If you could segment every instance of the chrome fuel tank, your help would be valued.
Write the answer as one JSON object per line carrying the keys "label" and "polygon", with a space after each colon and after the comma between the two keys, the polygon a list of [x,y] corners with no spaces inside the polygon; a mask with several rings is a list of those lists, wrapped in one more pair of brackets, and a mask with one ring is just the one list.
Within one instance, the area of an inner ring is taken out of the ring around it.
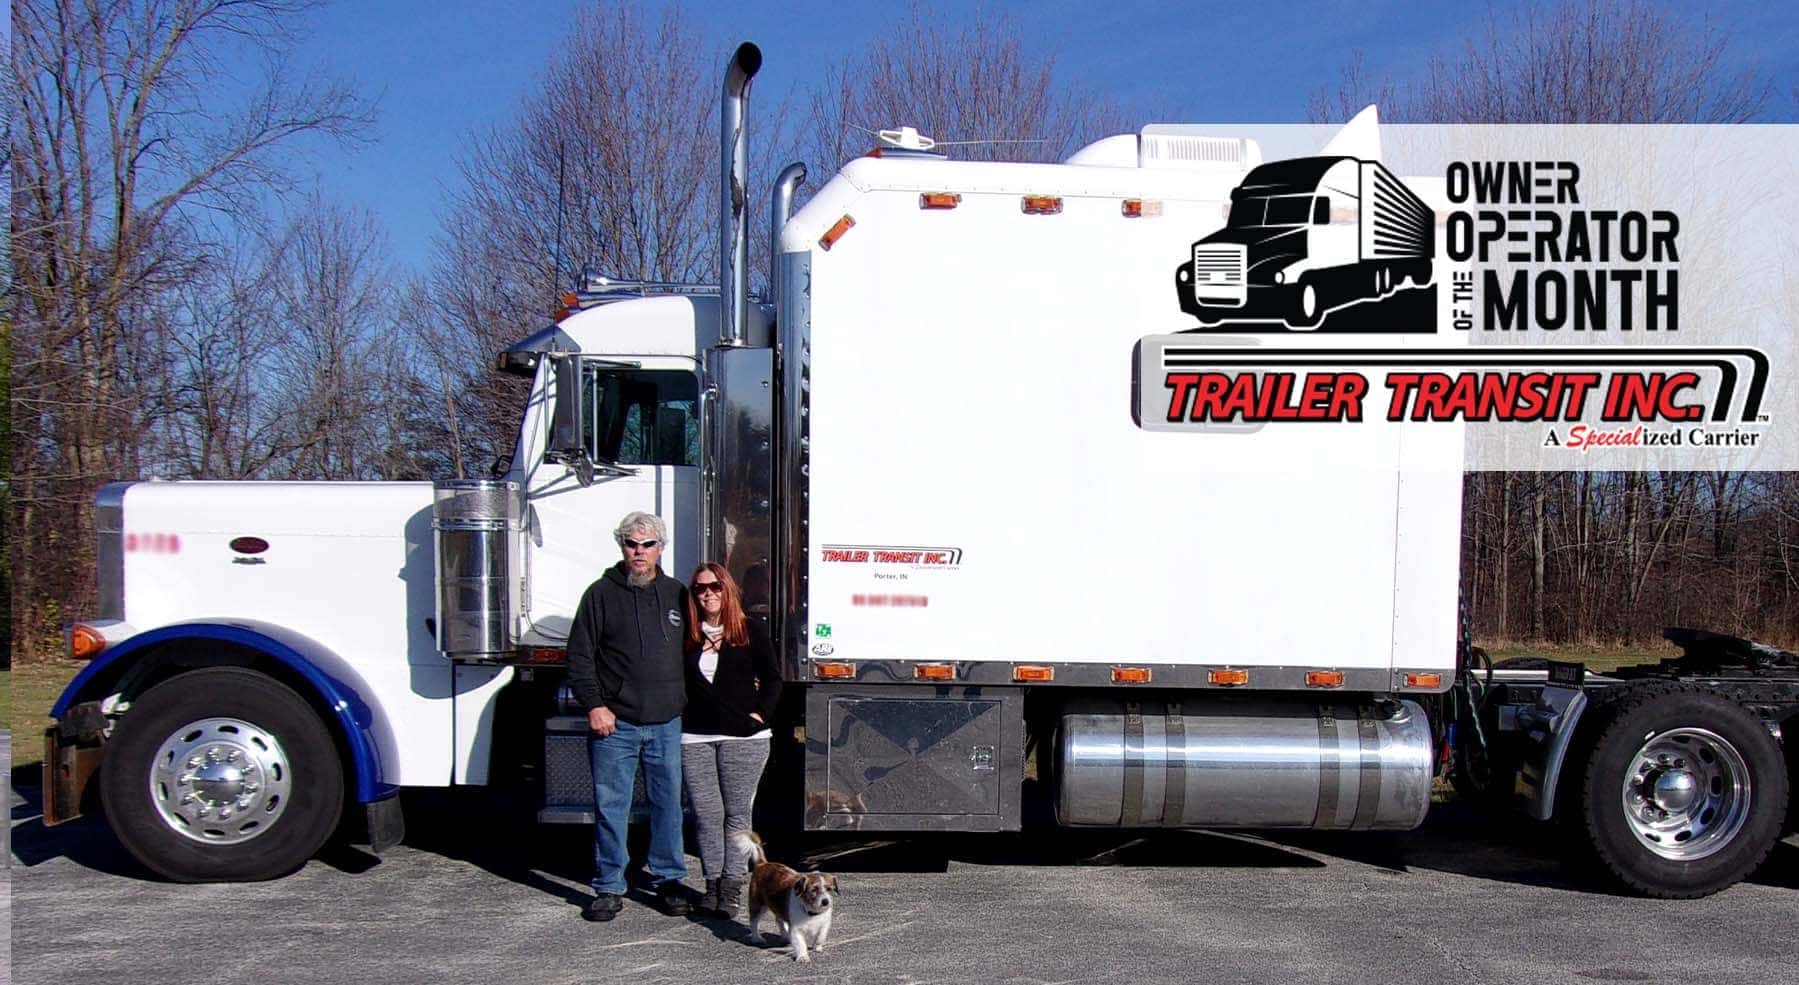
{"label": "chrome fuel tank", "polygon": [[1433,770],[1430,724],[1421,705],[1399,700],[1328,704],[1275,701],[1192,700],[1175,696],[1160,700],[1093,699],[1072,703],[1063,711],[1057,749],[1057,814],[1067,826],[1365,829],[1409,829],[1421,824],[1429,805]]}

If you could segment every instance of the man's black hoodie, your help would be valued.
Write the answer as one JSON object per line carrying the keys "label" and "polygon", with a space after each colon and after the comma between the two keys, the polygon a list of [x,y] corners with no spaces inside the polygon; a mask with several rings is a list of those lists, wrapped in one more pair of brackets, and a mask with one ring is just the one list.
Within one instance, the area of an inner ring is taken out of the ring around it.
{"label": "man's black hoodie", "polygon": [[683,645],[686,613],[685,586],[658,570],[653,582],[637,588],[629,583],[627,566],[622,560],[589,586],[578,605],[570,631],[567,654],[568,681],[577,700],[586,708],[608,707],[620,720],[636,725],[659,725],[681,715],[685,700]]}

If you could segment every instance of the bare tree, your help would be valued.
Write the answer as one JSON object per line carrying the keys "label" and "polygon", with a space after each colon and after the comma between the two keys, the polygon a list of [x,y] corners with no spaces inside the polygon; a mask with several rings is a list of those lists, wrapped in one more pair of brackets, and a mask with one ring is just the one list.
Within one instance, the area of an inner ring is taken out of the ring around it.
{"label": "bare tree", "polygon": [[[525,100],[512,121],[473,136],[459,164],[460,177],[429,273],[417,293],[434,317],[414,320],[426,337],[447,418],[458,440],[456,470],[478,469],[511,450],[522,391],[520,382],[490,372],[497,351],[545,325],[559,295],[573,287],[583,266],[626,279],[703,283],[714,279],[718,185],[718,84],[726,50],[706,40],[678,6],[651,16],[636,4],[593,4],[581,10],[547,68],[542,86]],[[751,180],[773,180],[773,162],[789,145],[779,104],[752,113]]]}
{"label": "bare tree", "polygon": [[1345,119],[1369,103],[1379,103],[1384,120],[1420,123],[1735,123],[1757,119],[1768,101],[1769,86],[1755,70],[1734,68],[1727,56],[1728,36],[1685,8],[1642,0],[1529,0],[1521,5],[1490,9],[1478,35],[1464,39],[1456,49],[1432,54],[1419,81],[1400,85],[1367,77],[1360,54],[1351,57],[1336,91],[1320,91],[1311,97],[1309,113],[1316,122]]}
{"label": "bare tree", "polygon": [[[0,259],[0,406],[7,409],[0,417],[0,635],[5,648],[0,657],[0,668],[10,668],[12,659],[12,612],[13,606],[12,549],[13,543],[9,521],[12,511],[11,494],[12,456],[11,393],[13,317],[12,260],[8,250]],[[16,109],[16,81],[13,72],[9,71],[0,76],[0,196],[11,202],[12,141]],[[7,64],[11,65],[10,33],[0,38],[0,49]]]}
{"label": "bare tree", "polygon": [[1089,140],[1126,130],[1125,114],[1112,103],[1057,82],[1055,53],[1030,50],[1009,18],[982,12],[961,25],[939,15],[927,4],[914,2],[895,24],[881,30],[885,40],[831,66],[812,98],[811,159],[829,170],[873,147],[873,137],[863,131],[906,124],[945,144],[942,149],[957,159],[1000,161],[1060,161]]}
{"label": "bare tree", "polygon": [[[1694,620],[1719,629],[1791,641],[1799,630],[1791,570],[1791,516],[1781,513],[1792,479],[1782,474],[1678,473],[1535,473],[1480,475],[1465,483],[1465,587],[1477,631],[1504,639],[1521,631],[1536,640],[1650,640],[1658,627]],[[1757,118],[1769,89],[1756,73],[1732,67],[1724,34],[1682,8],[1630,0],[1536,0],[1490,14],[1477,32],[1453,48],[1431,56],[1417,81],[1402,85],[1370,77],[1359,54],[1346,63],[1337,89],[1314,94],[1309,113],[1316,122],[1343,119],[1373,101],[1387,120],[1426,123],[1731,123]]]}
{"label": "bare tree", "polygon": [[[14,631],[37,639],[55,618],[54,608],[86,607],[92,584],[91,496],[100,483],[136,470],[142,394],[131,390],[131,364],[166,308],[164,296],[191,281],[213,257],[209,235],[216,215],[241,221],[263,193],[285,183],[279,149],[300,134],[352,135],[368,120],[367,111],[345,87],[294,73],[284,61],[309,0],[124,0],[91,4],[70,0],[17,0],[11,64],[20,89],[14,140],[11,255],[16,276],[12,416]],[[261,63],[260,83],[224,85],[229,74]]]}
{"label": "bare tree", "polygon": [[380,429],[389,386],[401,376],[388,356],[384,334],[392,323],[397,278],[387,255],[385,235],[370,215],[315,199],[300,211],[270,255],[270,273],[266,276],[270,313],[279,328],[269,340],[268,385],[280,397],[278,443],[284,452],[276,467],[279,478],[340,480],[376,478],[385,440]]}

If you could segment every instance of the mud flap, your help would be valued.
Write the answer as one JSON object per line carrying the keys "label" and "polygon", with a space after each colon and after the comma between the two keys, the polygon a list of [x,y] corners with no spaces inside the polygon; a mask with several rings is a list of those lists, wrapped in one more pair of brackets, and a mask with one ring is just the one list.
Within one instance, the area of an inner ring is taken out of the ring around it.
{"label": "mud flap", "polygon": [[395,796],[365,804],[365,811],[368,844],[371,852],[380,854],[402,842],[405,835],[405,824],[400,798]]}
{"label": "mud flap", "polygon": [[49,827],[79,818],[83,815],[82,804],[89,781],[98,769],[101,761],[103,742],[99,740],[86,742],[64,740],[60,726],[50,726],[45,731],[44,739],[45,745],[42,767],[43,825]]}

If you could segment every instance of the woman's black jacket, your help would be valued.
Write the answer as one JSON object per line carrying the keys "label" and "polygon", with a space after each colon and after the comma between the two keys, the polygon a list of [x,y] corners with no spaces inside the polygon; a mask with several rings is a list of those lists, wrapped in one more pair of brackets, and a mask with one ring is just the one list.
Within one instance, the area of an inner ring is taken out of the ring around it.
{"label": "woman's black jacket", "polygon": [[[687,703],[682,715],[683,732],[694,734],[747,736],[763,730],[772,721],[782,685],[780,674],[766,633],[756,621],[748,620],[749,643],[742,645],[722,645],[716,671],[710,682],[699,671],[700,647],[691,647],[686,654]],[[751,711],[760,714],[763,720],[759,723],[749,717]]]}

